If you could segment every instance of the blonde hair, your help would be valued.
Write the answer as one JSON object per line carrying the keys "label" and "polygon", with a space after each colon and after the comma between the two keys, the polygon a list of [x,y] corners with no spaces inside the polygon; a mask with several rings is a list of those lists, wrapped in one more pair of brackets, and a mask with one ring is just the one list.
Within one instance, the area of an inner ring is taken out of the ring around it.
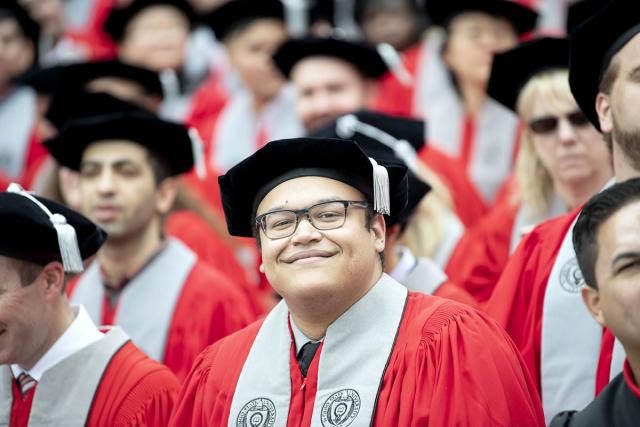
{"label": "blonde hair", "polygon": [[416,257],[431,257],[438,249],[445,235],[446,215],[453,211],[450,193],[440,179],[425,164],[419,163],[416,172],[417,177],[428,183],[433,189],[424,197],[409,220],[399,242],[409,247]]}
{"label": "blonde hair", "polygon": [[[521,200],[530,207],[532,215],[544,214],[549,209],[554,197],[554,185],[551,176],[544,166],[534,147],[532,132],[529,127],[525,126],[515,167]],[[542,72],[536,75],[527,82],[520,92],[517,103],[517,112],[521,119],[530,117],[535,103],[542,99],[551,104],[555,104],[569,100],[575,103],[570,90],[567,70],[561,69],[556,69]]]}

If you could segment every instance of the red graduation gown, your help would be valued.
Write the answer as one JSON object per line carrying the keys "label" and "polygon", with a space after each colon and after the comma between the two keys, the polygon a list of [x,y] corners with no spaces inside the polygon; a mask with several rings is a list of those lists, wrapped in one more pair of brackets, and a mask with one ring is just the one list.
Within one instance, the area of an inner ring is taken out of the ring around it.
{"label": "red graduation gown", "polygon": [[520,205],[506,200],[494,207],[495,208],[472,228],[467,230],[455,249],[450,258],[445,272],[450,279],[459,284],[465,290],[481,305],[489,299],[509,259],[513,226]]}
{"label": "red graduation gown", "polygon": [[187,211],[179,211],[171,214],[165,223],[165,233],[180,240],[197,254],[198,258],[228,277],[233,285],[237,286],[245,296],[249,304],[250,309],[255,318],[265,313],[263,301],[264,295],[259,289],[257,283],[252,284],[248,272],[240,265],[233,251],[223,239],[217,234],[212,229],[203,219],[193,212]]}
{"label": "red graduation gown", "polygon": [[[174,375],[165,367],[147,357],[129,341],[113,357],[104,373],[95,395],[86,426],[91,427],[166,426],[173,408],[179,384]],[[30,390],[23,399],[14,380],[13,399],[10,427],[27,427],[28,420],[36,388]]]}
{"label": "red graduation gown", "polygon": [[[384,374],[374,416],[374,426],[515,426],[543,426],[542,410],[534,386],[513,344],[500,327],[479,312],[451,301],[418,293],[410,293],[389,363]],[[178,404],[170,422],[170,426],[226,426],[236,384],[244,363],[261,325],[258,321],[245,329],[213,345],[200,355],[181,390]],[[289,426],[308,426],[311,419],[317,383],[320,347],[311,364],[306,379],[301,376],[292,345],[291,366],[292,395],[288,421]]]}
{"label": "red graduation gown", "polygon": [[541,339],[543,315],[543,305],[547,283],[565,235],[580,211],[581,208],[541,224],[522,240],[518,248],[509,261],[495,288],[492,296],[485,307],[487,313],[502,325],[514,341],[523,356],[539,387],[541,382],[540,375]]}
{"label": "red graduation gown", "polygon": [[426,144],[419,154],[420,159],[443,181],[450,193],[456,214],[465,227],[469,227],[475,224],[478,220],[484,216],[487,211],[487,207],[485,203],[465,171],[465,166],[458,160],[448,155],[438,148],[430,144]]}
{"label": "red graduation gown", "polygon": [[[209,345],[249,324],[255,317],[243,293],[232,284],[227,277],[198,260],[184,283],[174,310],[166,342],[163,363],[170,368],[180,381],[184,380],[198,354]],[[113,325],[118,309],[118,304],[110,311],[106,294],[102,314],[102,325]],[[69,285],[69,295],[72,295],[77,280]]]}

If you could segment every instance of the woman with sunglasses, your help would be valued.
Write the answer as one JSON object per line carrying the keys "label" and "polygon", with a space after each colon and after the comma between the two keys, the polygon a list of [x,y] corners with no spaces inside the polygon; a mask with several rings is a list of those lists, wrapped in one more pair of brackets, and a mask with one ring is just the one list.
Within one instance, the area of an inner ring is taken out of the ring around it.
{"label": "woman with sunglasses", "polygon": [[569,43],[567,39],[541,38],[523,44],[494,58],[488,90],[490,96],[519,115],[524,129],[512,183],[491,212],[475,226],[468,230],[451,258],[447,273],[452,280],[462,284],[481,304],[488,299],[510,255],[515,249],[523,235],[540,222],[579,207],[604,187],[612,175],[611,155],[602,136],[592,125],[576,104],[569,87],[568,74]]}

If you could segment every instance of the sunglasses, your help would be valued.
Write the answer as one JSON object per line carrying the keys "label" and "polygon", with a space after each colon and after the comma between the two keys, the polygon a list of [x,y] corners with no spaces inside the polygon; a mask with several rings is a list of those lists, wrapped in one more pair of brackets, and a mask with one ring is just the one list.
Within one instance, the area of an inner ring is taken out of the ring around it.
{"label": "sunglasses", "polygon": [[[545,116],[531,121],[528,124],[529,128],[535,133],[540,134],[547,134],[553,132],[555,132],[559,124],[559,121],[562,116]],[[590,121],[582,111],[574,111],[565,116],[571,125],[577,127],[583,127],[589,125]]]}

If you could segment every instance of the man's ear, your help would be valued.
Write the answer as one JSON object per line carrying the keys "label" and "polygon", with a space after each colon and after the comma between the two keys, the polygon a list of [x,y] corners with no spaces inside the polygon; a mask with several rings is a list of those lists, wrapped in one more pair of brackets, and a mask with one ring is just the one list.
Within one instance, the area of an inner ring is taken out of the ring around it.
{"label": "man's ear", "polygon": [[606,324],[601,307],[601,304],[599,290],[590,286],[584,286],[581,290],[582,298],[584,303],[592,316],[601,326],[606,327]]}
{"label": "man's ear", "polygon": [[65,289],[65,274],[63,266],[60,262],[54,261],[45,265],[35,281],[42,285],[47,298],[56,298],[63,294]]}
{"label": "man's ear", "polygon": [[375,248],[378,253],[383,252],[385,248],[386,228],[386,224],[383,215],[377,214],[372,219],[371,226],[371,230],[370,230],[373,235]]}
{"label": "man's ear", "polygon": [[610,100],[610,96],[602,92],[599,92],[596,98],[596,110],[599,120],[602,133],[611,133],[613,130],[613,120]]}
{"label": "man's ear", "polygon": [[156,191],[157,195],[156,200],[156,208],[158,212],[162,215],[167,214],[172,208],[177,195],[178,189],[178,183],[177,179],[170,177],[172,178],[165,178],[158,186]]}

